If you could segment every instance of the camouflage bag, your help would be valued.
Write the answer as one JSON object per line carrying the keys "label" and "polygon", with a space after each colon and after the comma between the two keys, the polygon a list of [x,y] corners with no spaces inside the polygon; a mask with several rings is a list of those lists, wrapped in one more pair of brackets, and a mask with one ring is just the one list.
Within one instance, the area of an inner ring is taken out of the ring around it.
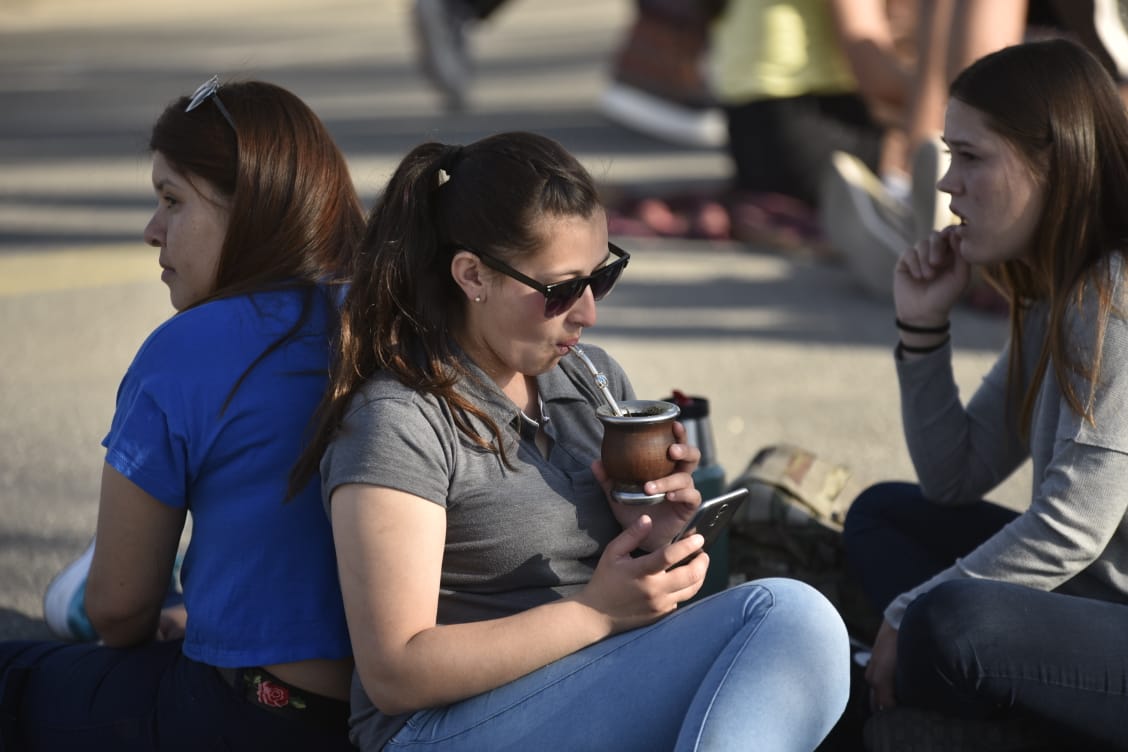
{"label": "camouflage bag", "polygon": [[851,633],[872,639],[880,623],[879,616],[866,604],[858,587],[848,575],[841,539],[842,525],[850,505],[860,490],[848,468],[821,458],[808,451],[792,445],[781,444],[766,447],[758,452],[741,475],[731,482],[731,487],[747,486],[751,493],[734,520],[730,542],[730,572],[740,578],[752,579],[780,576],[801,580],[817,588],[839,609]]}

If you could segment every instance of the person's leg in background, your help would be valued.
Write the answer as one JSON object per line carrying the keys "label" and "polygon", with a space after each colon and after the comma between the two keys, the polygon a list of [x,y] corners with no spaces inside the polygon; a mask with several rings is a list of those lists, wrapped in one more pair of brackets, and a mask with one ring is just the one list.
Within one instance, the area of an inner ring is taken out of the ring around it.
{"label": "person's leg in background", "polygon": [[876,169],[880,158],[883,131],[869,116],[864,102],[857,96],[847,94],[827,96],[809,95],[797,97],[758,100],[727,107],[730,155],[734,165],[736,190],[747,193],[779,193],[801,200],[813,209],[818,204],[819,178],[833,151],[842,150],[855,154],[872,169]]}
{"label": "person's leg in background", "polygon": [[950,82],[968,65],[987,54],[1022,41],[1025,33],[1029,4],[1028,0],[957,0],[953,15],[945,75],[945,81]]}
{"label": "person's leg in background", "polygon": [[857,93],[865,103],[870,117],[882,133],[882,148],[879,161],[873,165],[861,154],[857,154],[897,198],[904,199],[908,194],[908,157],[902,128],[906,104],[911,95],[915,69],[917,16],[916,0],[828,0],[838,43],[857,84]]}
{"label": "person's leg in background", "polygon": [[949,84],[968,65],[983,56],[1023,40],[1028,17],[1028,0],[923,0],[920,4],[919,53],[915,90],[906,114],[906,130],[912,175],[912,209],[914,220],[914,241],[923,240],[931,232],[952,223],[947,197],[936,190],[936,183],[947,169],[948,157],[938,138],[943,131]]}
{"label": "person's leg in background", "polygon": [[708,26],[712,10],[704,3],[679,0],[634,0],[635,16],[617,50],[612,54],[608,81],[600,97],[599,108],[606,117],[626,127],[652,137],[682,146],[714,148],[724,145],[726,138],[723,115],[714,98],[705,73],[705,61],[709,43]]}
{"label": "person's leg in background", "polygon": [[963,68],[985,54],[1022,41],[1028,8],[1027,0],[921,0],[919,7],[917,44],[918,52],[915,80],[905,117],[905,126],[910,152],[942,132],[948,96],[948,85]]}
{"label": "person's leg in background", "polygon": [[908,204],[910,190],[906,135],[903,129],[906,108],[913,93],[912,84],[916,68],[916,34],[920,12],[914,0],[858,4],[840,1],[827,4],[832,8],[844,53],[874,121],[880,128],[880,152],[876,161],[864,152],[841,147],[834,150],[819,171],[819,220],[832,248],[839,253],[862,287],[883,300],[891,295],[892,266],[896,257],[909,245],[911,226]]}
{"label": "person's leg in background", "polygon": [[1123,0],[1040,0],[1055,16],[1065,31],[1072,35],[1098,58],[1118,83],[1122,99],[1128,104],[1128,3]]}
{"label": "person's leg in background", "polygon": [[413,29],[415,33],[417,54],[422,70],[444,97],[444,102],[448,109],[457,110],[464,108],[472,71],[467,33],[475,25],[485,20],[508,0],[414,0],[412,11]]}

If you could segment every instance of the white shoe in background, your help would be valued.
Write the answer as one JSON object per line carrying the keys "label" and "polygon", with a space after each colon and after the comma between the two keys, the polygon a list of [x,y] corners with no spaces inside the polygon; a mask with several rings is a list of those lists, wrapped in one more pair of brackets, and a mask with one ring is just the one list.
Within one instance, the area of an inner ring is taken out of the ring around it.
{"label": "white shoe in background", "polygon": [[600,96],[599,105],[601,112],[610,120],[650,136],[673,144],[698,147],[717,148],[723,147],[728,141],[727,121],[723,111],[718,107],[699,108],[679,103],[621,81],[611,80]]}
{"label": "white shoe in background", "polygon": [[[61,639],[77,642],[90,642],[99,640],[97,632],[89,620],[85,608],[85,591],[95,548],[95,539],[93,538],[80,556],[64,567],[50,582],[44,594],[44,618],[50,630]],[[161,608],[172,607],[183,603],[183,594],[180,581],[180,576],[184,555],[177,553],[169,585]]]}
{"label": "white shoe in background", "polygon": [[640,7],[619,48],[612,57],[608,83],[598,102],[599,109],[607,118],[626,127],[670,143],[694,147],[719,148],[728,143],[728,124],[726,115],[713,96],[706,73],[708,29],[691,3],[669,3],[671,10]]}
{"label": "white shoe in background", "polygon": [[60,571],[47,587],[44,597],[44,617],[50,630],[58,637],[70,641],[83,642],[96,641],[98,637],[86,614],[84,604],[85,588],[95,546],[95,542],[93,538],[83,553]]}
{"label": "white shoe in background", "polygon": [[819,220],[824,234],[831,246],[841,254],[857,280],[871,293],[883,300],[891,300],[894,265],[899,256],[912,245],[913,219],[909,208],[891,197],[879,178],[859,158],[839,150],[832,155],[830,166],[823,178],[819,200]]}
{"label": "white shoe in background", "polygon": [[1112,60],[1121,81],[1128,79],[1128,4],[1123,0],[1094,0],[1093,25],[1096,33],[1106,51]]}

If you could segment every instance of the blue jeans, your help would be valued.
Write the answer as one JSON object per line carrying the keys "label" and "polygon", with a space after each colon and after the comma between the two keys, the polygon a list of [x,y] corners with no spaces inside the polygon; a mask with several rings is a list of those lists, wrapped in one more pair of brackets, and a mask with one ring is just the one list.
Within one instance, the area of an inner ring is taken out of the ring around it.
{"label": "blue jeans", "polygon": [[37,752],[50,750],[94,752],[203,751],[248,749],[293,750],[350,750],[345,721],[333,731],[301,722],[249,702],[239,691],[225,682],[213,667],[191,660],[181,653],[181,641],[153,642],[130,648],[110,648],[92,643],[23,641],[0,643],[0,752]]}
{"label": "blue jeans", "polygon": [[[1128,750],[1128,605],[1075,597],[989,580],[955,580],[940,585],[916,599],[907,610],[898,632],[896,690],[901,703],[963,717],[990,717],[1002,712],[1037,717],[1070,742],[1062,748]],[[884,483],[865,490],[853,504],[845,522],[844,541],[848,562],[875,608],[883,610],[893,598],[923,582],[981,543],[1018,515],[1014,511],[985,502],[953,509],[928,502],[915,484]]]}
{"label": "blue jeans", "polygon": [[566,750],[570,752],[761,749],[781,752],[813,750],[843,712],[849,689],[849,652],[845,626],[831,604],[813,588],[794,580],[766,579],[731,588],[679,610],[652,625],[613,636],[488,693],[447,706],[416,712],[386,746],[386,750]]}

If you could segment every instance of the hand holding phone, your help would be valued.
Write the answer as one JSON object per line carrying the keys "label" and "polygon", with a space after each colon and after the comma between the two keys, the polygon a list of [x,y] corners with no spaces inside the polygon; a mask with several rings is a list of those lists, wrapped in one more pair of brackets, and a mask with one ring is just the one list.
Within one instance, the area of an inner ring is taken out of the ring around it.
{"label": "hand holding phone", "polygon": [[720,535],[749,494],[749,488],[740,487],[704,502],[698,507],[693,516],[671,542],[675,542],[699,532],[705,539],[702,548],[670,567],[670,569],[684,565],[712,544]]}

